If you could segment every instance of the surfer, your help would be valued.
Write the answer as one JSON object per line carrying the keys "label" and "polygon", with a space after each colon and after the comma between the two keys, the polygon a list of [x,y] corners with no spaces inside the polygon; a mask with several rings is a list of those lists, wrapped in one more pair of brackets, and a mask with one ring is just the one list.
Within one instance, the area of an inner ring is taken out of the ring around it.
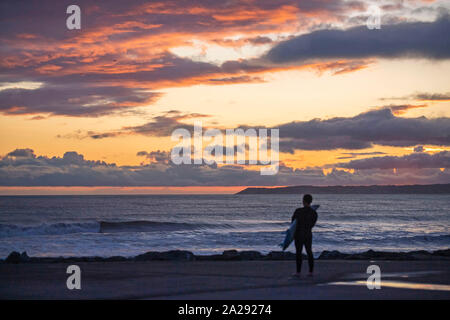
{"label": "surfer", "polygon": [[303,197],[303,207],[296,209],[292,217],[291,221],[297,220],[295,235],[294,237],[296,250],[296,267],[297,273],[293,276],[299,277],[301,273],[302,259],[302,254],[303,246],[305,246],[308,258],[309,270],[309,276],[313,276],[314,260],[312,250],[312,230],[317,220],[317,212],[311,208],[312,198],[311,194],[305,194]]}

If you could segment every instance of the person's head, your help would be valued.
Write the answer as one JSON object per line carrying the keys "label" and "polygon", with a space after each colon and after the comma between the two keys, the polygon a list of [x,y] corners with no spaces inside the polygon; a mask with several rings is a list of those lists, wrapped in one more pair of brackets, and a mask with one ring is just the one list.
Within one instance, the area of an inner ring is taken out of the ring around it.
{"label": "person's head", "polygon": [[313,199],[311,195],[309,194],[305,194],[303,197],[303,205],[306,206],[310,206],[310,203],[311,205]]}

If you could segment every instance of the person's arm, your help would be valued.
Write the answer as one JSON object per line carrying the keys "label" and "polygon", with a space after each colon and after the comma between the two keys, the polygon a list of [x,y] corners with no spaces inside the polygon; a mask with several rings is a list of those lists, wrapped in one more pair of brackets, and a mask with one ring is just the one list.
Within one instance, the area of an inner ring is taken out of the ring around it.
{"label": "person's arm", "polygon": [[312,223],[312,227],[314,227],[316,223],[318,216],[316,211],[314,209],[313,212],[313,216]]}
{"label": "person's arm", "polygon": [[296,218],[296,211],[298,210],[295,210],[293,214],[291,220],[291,224]]}

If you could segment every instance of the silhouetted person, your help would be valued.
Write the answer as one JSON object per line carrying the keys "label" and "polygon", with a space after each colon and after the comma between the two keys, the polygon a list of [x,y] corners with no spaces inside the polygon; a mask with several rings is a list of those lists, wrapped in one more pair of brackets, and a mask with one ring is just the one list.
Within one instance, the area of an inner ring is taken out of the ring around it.
{"label": "silhouetted person", "polygon": [[297,208],[294,213],[291,220],[292,222],[297,219],[296,231],[294,236],[296,251],[296,263],[297,273],[293,276],[300,276],[302,264],[302,253],[303,247],[304,245],[308,256],[309,271],[309,275],[312,276],[314,267],[314,260],[312,250],[312,230],[317,220],[317,214],[315,210],[310,207],[312,200],[312,196],[309,194],[305,194],[303,197],[303,208]]}

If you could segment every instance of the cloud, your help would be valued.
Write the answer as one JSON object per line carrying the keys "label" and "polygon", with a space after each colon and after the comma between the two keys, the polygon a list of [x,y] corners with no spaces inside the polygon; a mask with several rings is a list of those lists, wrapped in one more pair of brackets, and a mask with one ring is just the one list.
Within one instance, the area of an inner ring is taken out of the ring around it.
{"label": "cloud", "polygon": [[50,85],[35,89],[13,88],[0,91],[0,112],[9,115],[24,115],[42,113],[52,115],[97,117],[152,103],[158,99],[161,94],[156,92],[150,92],[142,88],[129,88],[117,86],[102,87],[88,86],[81,84],[73,85]]}
{"label": "cloud", "polygon": [[137,156],[143,156],[150,160],[150,162],[169,164],[171,157],[171,153],[168,151],[162,151],[158,150],[156,151],[151,151],[149,152],[145,151],[141,151],[137,153]]}
{"label": "cloud", "polygon": [[384,25],[378,30],[371,30],[364,26],[359,26],[344,30],[319,30],[282,42],[271,49],[265,57],[270,61],[276,63],[285,63],[302,62],[321,59],[356,59],[379,58],[424,58],[434,60],[446,59],[450,58],[450,44],[447,36],[450,29],[450,16],[444,16],[433,22],[407,22],[390,25]]}
{"label": "cloud", "polygon": [[100,139],[120,136],[125,135],[136,134],[148,136],[155,136],[160,137],[171,136],[174,130],[179,128],[183,128],[193,133],[194,127],[192,124],[187,124],[182,122],[183,120],[210,117],[210,115],[195,113],[183,113],[176,110],[172,110],[162,115],[154,116],[151,121],[137,126],[126,126],[116,131],[100,133],[94,132],[88,132],[87,136],[94,139]]}
{"label": "cloud", "polygon": [[426,104],[418,105],[413,105],[408,104],[404,105],[392,105],[384,107],[382,108],[389,108],[392,112],[393,114],[397,115],[401,115],[412,109],[423,108],[427,107],[427,105]]}
{"label": "cloud", "polygon": [[413,184],[448,183],[450,176],[449,170],[444,170],[429,168],[418,169],[411,171],[407,169],[400,169],[393,175],[392,170],[374,169],[356,170],[352,173],[334,168],[326,174],[319,168],[295,169],[281,165],[277,175],[269,176],[261,176],[259,170],[250,170],[244,166],[232,165],[219,166],[215,165],[175,165],[164,161],[165,152],[139,152],[140,156],[161,157],[160,161],[138,166],[120,166],[102,161],[86,160],[83,155],[73,151],[67,152],[61,157],[36,156],[31,149],[18,149],[11,153],[28,155],[24,157],[16,157],[9,154],[0,159],[0,186],[7,186],[263,186],[286,185],[354,185],[393,184]]}
{"label": "cloud", "polygon": [[[271,37],[280,38],[307,26],[299,19],[299,15],[307,15],[310,20],[318,19],[322,22],[348,12],[359,11],[365,8],[365,3],[357,1],[333,1],[313,0],[308,2],[287,0],[273,1],[229,1],[222,3],[211,1],[154,1],[132,0],[127,2],[112,0],[107,3],[81,0],[76,3],[82,8],[82,30],[68,31],[65,26],[65,9],[69,3],[65,1],[30,1],[25,4],[17,1],[8,0],[0,2],[0,37],[2,41],[2,58],[0,62],[0,83],[28,81],[42,83],[41,87],[0,90],[0,113],[7,115],[43,114],[47,117],[58,116],[94,117],[131,112],[134,108],[152,105],[161,94],[157,90],[162,88],[203,84],[218,84],[251,83],[264,81],[261,73],[287,69],[256,59],[238,59],[234,61],[226,61],[220,65],[215,61],[203,62],[177,56],[171,53],[171,49],[182,46],[194,47],[193,37],[206,44],[217,44],[239,34],[243,37],[239,47],[267,45],[274,42]],[[316,64],[308,68],[320,71],[331,70],[337,74],[357,70],[364,67],[366,63],[351,61],[328,61],[326,65]],[[44,118],[37,116],[35,120]]]}
{"label": "cloud", "polygon": [[246,83],[260,83],[265,81],[261,77],[241,76],[237,76],[237,77],[217,78],[209,79],[210,83],[215,84],[227,84]]}
{"label": "cloud", "polygon": [[338,117],[325,120],[315,119],[308,121],[299,121],[282,124],[276,127],[280,130],[280,150],[286,152],[293,152],[297,149],[302,150],[331,150],[340,148],[353,150],[369,148],[375,144],[379,145],[403,147],[425,144],[444,146],[450,146],[450,117],[432,118],[421,117],[415,118],[405,118],[394,115],[390,109],[374,110],[351,117]]}
{"label": "cloud", "polygon": [[85,160],[83,155],[79,154],[74,151],[68,151],[64,153],[63,157],[54,157],[50,158],[43,156],[36,156],[33,149],[28,148],[23,149],[17,149],[7,154],[1,159],[0,163],[0,167],[7,167],[11,165],[18,166],[26,165],[27,166],[33,166],[31,165],[41,166],[42,164],[46,164],[51,165],[56,167],[60,166],[73,165],[80,165],[92,167],[97,166],[116,167],[115,163],[109,164],[103,161],[99,161]]}
{"label": "cloud", "polygon": [[19,157],[30,158],[34,158],[34,151],[31,149],[28,148],[24,149],[16,149],[13,151],[7,154],[7,157]]}
{"label": "cloud", "polygon": [[450,101],[450,93],[416,93],[418,94],[411,95],[410,98],[417,100],[424,101]]}
{"label": "cloud", "polygon": [[[27,75],[27,81],[43,83],[40,87],[31,89],[25,88],[11,88],[0,90],[0,112],[7,115],[42,114],[53,115],[95,117],[117,113],[124,113],[136,108],[151,105],[162,95],[157,89],[168,87],[187,86],[199,84],[213,84],[218,85],[240,83],[257,83],[265,81],[259,74],[276,71],[278,67],[263,64],[262,61],[251,60],[227,61],[220,65],[180,58],[166,51],[157,58],[147,61],[147,65],[155,65],[149,69],[145,67],[134,69],[117,67],[115,72],[105,72],[103,67],[92,66],[88,65],[86,70],[79,70],[79,61],[72,57],[66,66],[70,68],[70,73],[63,72],[50,75]],[[300,67],[321,71],[332,70],[336,73],[348,72],[361,67],[359,62],[341,62],[318,64]],[[17,82],[22,81],[24,76],[21,72],[6,73],[0,76],[0,87],[3,79]]]}
{"label": "cloud", "polygon": [[435,93],[420,92],[409,95],[400,97],[381,98],[380,100],[407,100],[426,101],[450,101],[450,92],[444,93]]}
{"label": "cloud", "polygon": [[[174,47],[189,45],[194,34],[196,39],[209,42],[239,34],[243,35],[251,43],[260,44],[270,39],[264,34],[296,31],[301,23],[298,15],[308,15],[309,20],[318,17],[323,21],[354,10],[362,10],[365,6],[363,2],[338,0],[334,1],[313,0],[307,1],[281,0],[275,1],[259,0],[218,2],[205,0],[197,1],[182,0],[154,1],[132,0],[125,2],[118,0],[111,0],[106,3],[97,1],[80,0],[76,3],[82,8],[82,30],[69,32],[65,27],[66,9],[70,3],[66,1],[34,0],[23,3],[12,0],[5,0],[0,3],[1,39],[7,39],[6,55],[0,65],[8,69],[14,66],[31,66],[37,70],[66,72],[71,61],[76,59],[78,64],[95,66],[99,70],[115,70],[116,66],[126,67],[131,64],[125,57],[133,58],[131,65],[140,64],[140,69],[144,68],[147,62]],[[27,52],[26,47],[32,48],[32,52]]]}
{"label": "cloud", "polygon": [[383,155],[386,153],[382,152],[345,152],[340,154],[344,155],[345,156],[337,157],[337,159],[350,159],[355,158],[360,156],[375,155]]}
{"label": "cloud", "polygon": [[450,92],[446,93],[442,93],[444,94],[438,93],[419,93],[414,95],[413,98],[417,100],[428,101],[450,101]]}
{"label": "cloud", "polygon": [[[280,151],[292,153],[296,150],[330,150],[341,149],[356,150],[370,148],[374,145],[379,145],[399,147],[412,147],[420,144],[429,145],[450,146],[450,117],[432,118],[421,117],[415,118],[406,118],[394,115],[391,108],[382,107],[351,117],[338,117],[325,120],[315,119],[308,121],[295,121],[278,125],[272,128],[280,130]],[[192,132],[194,125],[183,122],[188,119],[210,117],[209,115],[194,113],[184,113],[174,110],[168,113],[153,117],[151,121],[137,126],[130,126],[109,132],[88,132],[84,137],[99,139],[134,134],[159,137],[170,136],[175,129],[184,128]],[[257,126],[240,125],[239,127],[245,130],[249,128],[267,128],[263,125]],[[80,137],[79,133],[69,137]],[[398,106],[397,111],[404,106]]]}
{"label": "cloud", "polygon": [[339,163],[335,165],[337,167],[360,170],[375,169],[412,169],[435,168],[450,168],[450,151],[443,151],[438,153],[432,154],[417,152],[403,156],[387,156],[353,160],[347,163]]}
{"label": "cloud", "polygon": [[[360,10],[365,7],[364,2],[339,0],[332,1],[316,0],[303,1],[285,0],[272,1],[264,0],[233,1],[221,2],[205,0],[194,1],[186,0],[157,0],[153,1],[131,0],[124,2],[120,0],[111,0],[106,3],[101,1],[78,0],[77,4],[82,8],[82,13],[89,19],[84,19],[81,25],[98,31],[101,27],[111,26],[112,35],[103,35],[107,39],[115,37],[129,38],[132,31],[140,31],[149,30],[156,33],[167,33],[171,30],[202,33],[215,32],[240,28],[244,31],[253,30],[277,29],[282,22],[297,18],[297,14],[319,15],[323,18],[327,16],[335,16],[355,9]],[[38,30],[49,35],[53,39],[59,39],[72,36],[60,25],[65,26],[65,10],[71,2],[65,1],[60,1],[56,3],[50,0],[30,0],[26,4],[11,0],[5,0],[1,2],[0,11],[3,24],[10,30],[14,29],[21,38],[31,38]],[[31,19],[38,14],[40,19]],[[148,26],[158,26],[157,30]],[[20,23],[27,20],[27,24]]]}
{"label": "cloud", "polygon": [[272,39],[266,36],[256,36],[258,37],[249,38],[245,40],[249,42],[249,43],[259,45],[272,43],[273,41]]}
{"label": "cloud", "polygon": [[[381,110],[386,109],[391,110],[394,115],[402,115],[412,109],[423,108],[425,108],[429,106],[426,104],[416,105],[410,104],[406,104],[396,105],[390,104],[392,105],[387,105],[373,108],[373,110]],[[385,99],[380,99],[383,100]]]}

